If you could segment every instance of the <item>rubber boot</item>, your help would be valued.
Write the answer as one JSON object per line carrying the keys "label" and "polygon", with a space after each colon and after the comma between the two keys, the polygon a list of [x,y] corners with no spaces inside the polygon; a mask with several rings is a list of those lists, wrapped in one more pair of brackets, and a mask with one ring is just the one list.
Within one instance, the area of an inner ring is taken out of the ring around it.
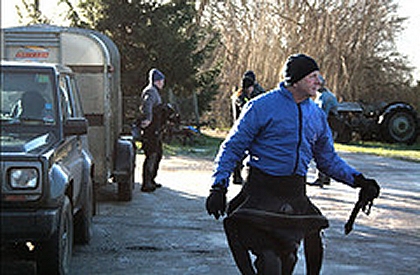
{"label": "rubber boot", "polygon": [[143,183],[141,189],[142,192],[152,192],[156,190],[155,184],[153,182],[154,165],[155,165],[157,154],[153,152],[150,156],[146,156],[143,166]]}

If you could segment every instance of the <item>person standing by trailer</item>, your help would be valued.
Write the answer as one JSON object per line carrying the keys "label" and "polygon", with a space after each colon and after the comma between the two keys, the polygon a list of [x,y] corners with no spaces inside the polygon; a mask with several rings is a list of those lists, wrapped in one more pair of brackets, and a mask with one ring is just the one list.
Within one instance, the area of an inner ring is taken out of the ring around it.
{"label": "person standing by trailer", "polygon": [[160,162],[163,154],[161,133],[160,129],[161,125],[159,110],[160,106],[162,106],[162,99],[159,92],[163,89],[165,82],[165,75],[157,69],[154,68],[149,71],[149,83],[142,92],[141,96],[140,111],[141,115],[140,126],[143,132],[142,143],[142,149],[144,150],[145,158],[143,165],[142,184],[141,191],[146,192],[153,192],[162,185],[155,182],[155,179],[158,171]]}
{"label": "person standing by trailer", "polygon": [[[303,54],[295,54],[288,58],[283,68],[284,81],[275,89],[251,100],[245,105],[238,120],[221,146],[215,160],[216,166],[212,177],[213,183],[206,204],[207,213],[217,219],[224,215],[226,210],[226,195],[229,183],[228,179],[237,161],[242,157],[245,150],[249,150],[249,171],[247,179],[240,192],[229,204],[226,217],[223,222],[228,243],[236,263],[242,274],[292,274],[297,260],[297,253],[301,240],[305,239],[305,258],[307,262],[307,274],[319,274],[322,265],[323,249],[321,235],[322,229],[328,227],[328,221],[306,195],[306,176],[311,159],[315,159],[320,170],[336,180],[355,188],[360,187],[362,196],[372,200],[378,196],[380,188],[376,180],[368,179],[338,156],[334,149],[332,136],[324,112],[309,98],[315,95],[320,86],[318,65],[313,58]],[[256,256],[255,263],[251,262],[250,252]]]}

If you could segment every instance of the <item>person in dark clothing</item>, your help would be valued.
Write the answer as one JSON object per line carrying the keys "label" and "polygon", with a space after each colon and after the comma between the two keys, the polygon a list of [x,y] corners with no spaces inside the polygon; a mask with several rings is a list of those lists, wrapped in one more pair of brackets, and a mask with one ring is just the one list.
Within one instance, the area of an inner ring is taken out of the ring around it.
{"label": "person in dark clothing", "polygon": [[250,95],[250,98],[253,98],[261,94],[265,93],[265,89],[257,82],[255,72],[251,70],[249,70],[245,72],[243,76],[243,80],[244,78],[248,78],[250,79],[254,82],[254,86],[253,90]]}
{"label": "person in dark clothing", "polygon": [[[304,240],[307,274],[319,274],[321,269],[323,253],[321,234],[323,229],[328,227],[328,221],[306,195],[306,176],[310,159],[315,159],[319,169],[336,180],[355,188],[359,187],[365,196],[373,200],[379,195],[380,187],[375,180],[366,178],[358,171],[349,165],[335,153],[332,137],[325,114],[310,98],[315,95],[320,86],[318,65],[313,58],[303,54],[290,55],[285,64],[283,72],[284,80],[278,88],[252,99],[246,104],[237,121],[222,144],[216,157],[211,190],[206,202],[207,213],[218,219],[226,213],[226,194],[229,183],[228,179],[237,161],[241,159],[244,151],[248,150],[250,158],[247,164],[249,172],[246,181],[238,195],[230,201],[227,211],[227,216],[223,222],[227,240],[235,261],[242,274],[292,274],[297,260],[297,251],[302,239]],[[256,256],[255,262],[251,263],[250,252]]]}
{"label": "person in dark clothing", "polygon": [[[251,95],[254,90],[254,85],[255,81],[250,78],[245,76],[242,80],[242,84],[241,88],[236,91],[232,97],[232,104],[233,116],[235,122],[238,118],[244,105],[251,99]],[[237,162],[233,174],[233,184],[243,184],[242,171],[243,165],[243,161],[246,155],[244,151],[244,156]]]}
{"label": "person in dark clothing", "polygon": [[162,115],[162,100],[159,92],[163,87],[165,83],[165,75],[157,69],[151,69],[149,72],[149,83],[142,92],[140,108],[141,117],[140,126],[143,131],[142,144],[142,149],[144,150],[145,158],[143,165],[143,172],[142,176],[143,180],[142,184],[141,191],[146,192],[153,192],[157,188],[161,187],[161,185],[156,183],[155,180],[163,154],[161,133]]}
{"label": "person in dark clothing", "polygon": [[253,93],[254,89],[254,81],[247,77],[243,77],[245,78],[242,78],[241,88],[238,89],[232,96],[232,102],[233,118],[235,122],[238,118],[243,107],[251,98],[251,94]]}
{"label": "person in dark clothing", "polygon": [[[233,118],[235,122],[238,118],[244,105],[251,99],[265,92],[265,91],[256,81],[255,73],[250,70],[245,72],[242,79],[242,85],[240,89],[233,94],[232,98],[232,102]],[[246,157],[246,153],[241,160],[237,162],[233,174],[233,184],[243,184],[242,172],[243,166],[243,162]]]}

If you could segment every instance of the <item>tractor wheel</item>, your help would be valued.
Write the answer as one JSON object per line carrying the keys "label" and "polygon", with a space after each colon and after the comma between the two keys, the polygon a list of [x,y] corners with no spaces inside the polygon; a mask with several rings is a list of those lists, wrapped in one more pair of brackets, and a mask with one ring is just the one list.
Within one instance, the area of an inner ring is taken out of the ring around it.
{"label": "tractor wheel", "polygon": [[415,114],[406,109],[398,108],[385,115],[384,121],[381,125],[381,131],[383,140],[387,142],[394,143],[405,143],[410,145],[414,143],[417,137],[417,133],[416,129],[417,125]]}

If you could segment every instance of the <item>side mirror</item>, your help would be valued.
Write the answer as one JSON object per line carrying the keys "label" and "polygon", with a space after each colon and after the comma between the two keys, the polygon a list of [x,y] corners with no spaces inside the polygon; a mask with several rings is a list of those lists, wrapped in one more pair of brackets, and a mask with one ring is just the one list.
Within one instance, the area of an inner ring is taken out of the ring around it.
{"label": "side mirror", "polygon": [[65,136],[78,135],[86,135],[88,130],[88,122],[86,118],[69,118],[65,121],[63,131]]}

